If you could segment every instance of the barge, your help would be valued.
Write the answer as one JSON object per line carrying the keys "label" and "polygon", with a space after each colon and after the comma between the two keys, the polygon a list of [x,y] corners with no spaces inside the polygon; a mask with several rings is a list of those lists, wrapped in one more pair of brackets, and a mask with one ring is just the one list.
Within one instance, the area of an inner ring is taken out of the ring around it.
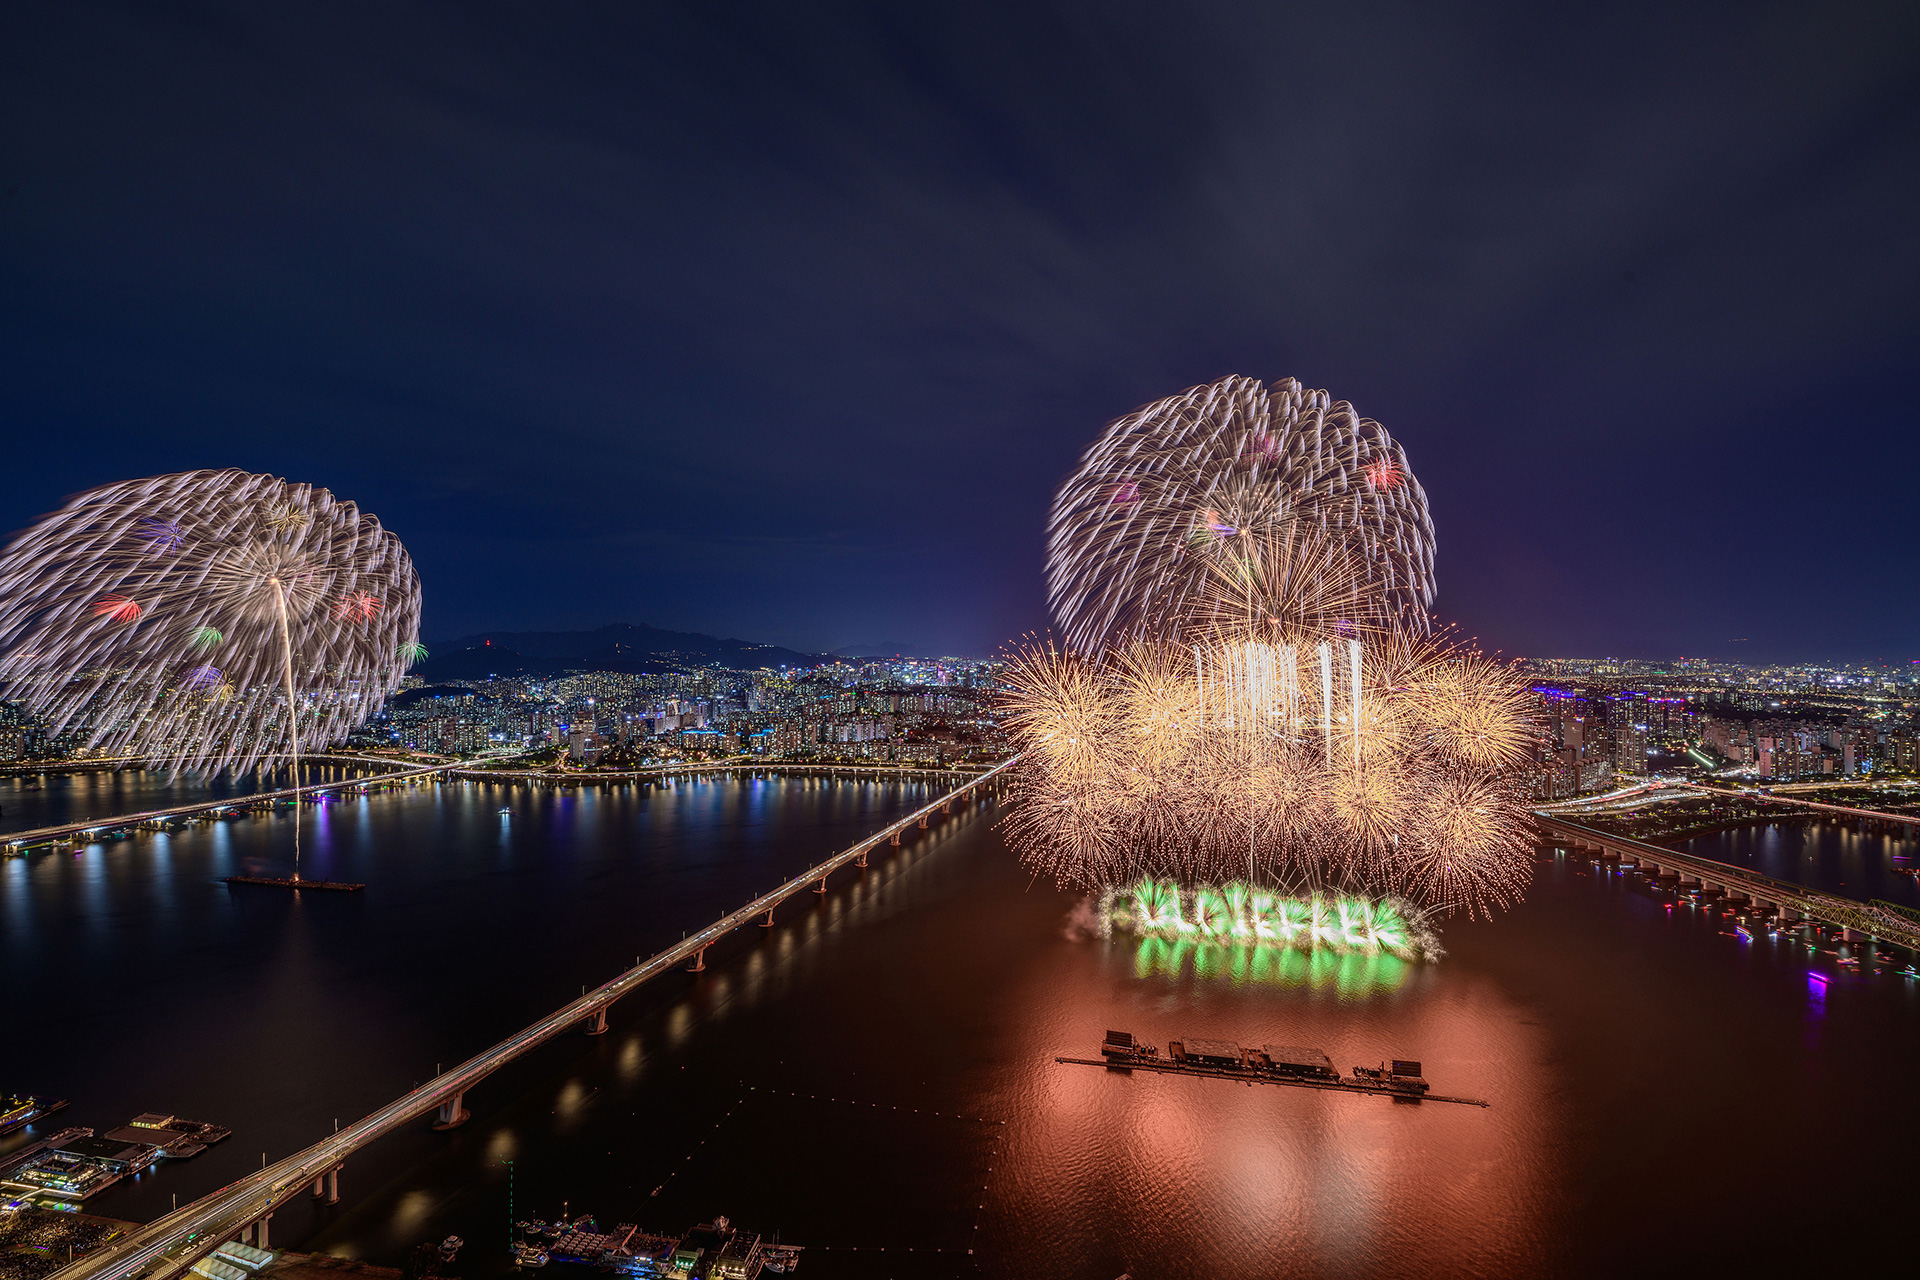
{"label": "barge", "polygon": [[326,890],[350,892],[364,890],[365,883],[353,883],[306,879],[297,877],[265,877],[227,876],[224,883],[253,885],[301,890]]}
{"label": "barge", "polygon": [[1193,1038],[1170,1041],[1164,1057],[1158,1047],[1136,1039],[1129,1031],[1107,1031],[1099,1060],[1057,1056],[1056,1063],[1096,1066],[1119,1072],[1146,1071],[1393,1097],[1396,1101],[1453,1103],[1486,1108],[1488,1101],[1432,1093],[1418,1061],[1392,1058],[1375,1067],[1354,1066],[1351,1076],[1341,1076],[1323,1051],[1305,1046],[1265,1045],[1253,1049],[1228,1041]]}

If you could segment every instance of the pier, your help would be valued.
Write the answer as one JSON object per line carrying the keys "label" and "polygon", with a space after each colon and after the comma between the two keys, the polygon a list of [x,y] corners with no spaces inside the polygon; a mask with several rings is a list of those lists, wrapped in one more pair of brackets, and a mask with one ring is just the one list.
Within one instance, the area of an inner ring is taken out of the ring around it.
{"label": "pier", "polygon": [[868,865],[870,855],[893,847],[895,835],[914,831],[987,800],[1002,782],[1013,759],[960,781],[953,789],[597,987],[495,1045],[318,1142],[169,1213],[52,1273],[64,1280],[182,1280],[195,1264],[229,1241],[250,1237],[255,1247],[266,1248],[273,1211],[298,1195],[314,1194],[330,1200],[338,1197],[338,1174],[351,1154],[401,1127],[430,1120],[435,1129],[457,1128],[470,1117],[465,1098],[494,1072],[562,1034],[603,1030],[611,1006],[661,975],[704,962],[705,952],[738,930],[757,927],[787,901],[812,891],[844,868]]}

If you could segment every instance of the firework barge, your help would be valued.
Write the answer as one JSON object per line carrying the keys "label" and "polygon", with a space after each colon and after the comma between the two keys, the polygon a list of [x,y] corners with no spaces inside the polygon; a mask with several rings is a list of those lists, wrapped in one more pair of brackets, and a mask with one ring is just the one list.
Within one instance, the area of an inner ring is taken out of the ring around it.
{"label": "firework barge", "polygon": [[224,878],[225,883],[232,885],[240,884],[293,889],[322,890],[353,892],[362,890],[366,887],[364,883],[352,883],[305,879],[296,877],[262,877],[230,876]]}
{"label": "firework barge", "polygon": [[1232,1042],[1193,1038],[1169,1042],[1167,1054],[1123,1031],[1107,1031],[1100,1060],[1057,1056],[1056,1063],[1095,1066],[1126,1072],[1137,1070],[1354,1093],[1385,1095],[1404,1102],[1439,1102],[1488,1107],[1488,1101],[1431,1093],[1419,1062],[1395,1059],[1374,1067],[1354,1067],[1352,1077],[1341,1077],[1328,1057],[1318,1049],[1296,1046],[1265,1045],[1255,1049]]}

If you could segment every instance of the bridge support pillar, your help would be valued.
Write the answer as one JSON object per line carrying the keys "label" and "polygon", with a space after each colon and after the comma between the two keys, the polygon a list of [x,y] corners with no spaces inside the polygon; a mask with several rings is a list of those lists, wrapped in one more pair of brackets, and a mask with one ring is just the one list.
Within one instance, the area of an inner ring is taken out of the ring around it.
{"label": "bridge support pillar", "polygon": [[774,908],[769,908],[766,913],[765,917],[760,923],[761,928],[771,929],[774,925]]}
{"label": "bridge support pillar", "polygon": [[268,1213],[261,1218],[255,1225],[255,1236],[254,1247],[264,1251],[269,1251],[271,1247],[269,1241],[269,1226],[272,1214]]}
{"label": "bridge support pillar", "polygon": [[454,1096],[439,1107],[436,1121],[432,1126],[435,1131],[444,1131],[459,1127],[470,1119],[470,1113],[463,1107],[464,1093]]}
{"label": "bridge support pillar", "polygon": [[1849,927],[1846,927],[1841,930],[1842,940],[1849,943],[1857,943],[1863,940],[1864,936],[1859,932]]}
{"label": "bridge support pillar", "polygon": [[603,1006],[592,1014],[586,1021],[584,1033],[593,1036],[606,1034],[608,1030],[607,1009]]}
{"label": "bridge support pillar", "polygon": [[918,825],[920,829],[925,830],[929,828],[929,818],[924,815],[919,820]]}
{"label": "bridge support pillar", "polygon": [[948,801],[948,802],[942,805],[942,814],[951,814],[952,810],[952,802]]}
{"label": "bridge support pillar", "polygon": [[855,865],[864,868],[869,865],[869,850],[863,848],[855,858]]}
{"label": "bridge support pillar", "polygon": [[898,848],[902,843],[900,834],[897,830],[891,837],[891,845]]}
{"label": "bridge support pillar", "polygon": [[824,874],[812,892],[824,896],[827,891],[827,878]]}
{"label": "bridge support pillar", "polygon": [[692,961],[687,967],[689,972],[703,972],[706,967],[704,961],[705,948],[701,947],[695,954]]}
{"label": "bridge support pillar", "polygon": [[335,1204],[339,1202],[338,1179],[341,1166],[337,1166],[317,1176],[312,1191],[312,1198],[327,1204]]}

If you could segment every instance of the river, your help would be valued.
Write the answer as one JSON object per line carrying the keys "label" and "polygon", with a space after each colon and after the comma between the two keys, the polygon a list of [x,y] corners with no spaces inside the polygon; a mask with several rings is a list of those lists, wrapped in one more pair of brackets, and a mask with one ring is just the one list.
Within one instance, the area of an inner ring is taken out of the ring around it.
{"label": "river", "polygon": [[[516,1215],[552,1217],[562,1206],[673,1233],[715,1213],[810,1247],[803,1275],[863,1277],[1606,1276],[1805,1268],[1905,1254],[1907,1147],[1920,1107],[1905,1081],[1920,1052],[1920,990],[1893,973],[1852,974],[1781,939],[1739,937],[1728,922],[1562,853],[1545,853],[1526,904],[1496,919],[1447,923],[1443,961],[1273,962],[1269,957],[1093,936],[1079,924],[1079,898],[1026,875],[1003,847],[990,806],[954,818],[739,939],[702,974],[677,975],[614,1010],[610,1035],[563,1037],[468,1095],[473,1121],[448,1135],[420,1129],[387,1139],[347,1164],[338,1207],[299,1200],[275,1216],[274,1243],[398,1265],[414,1242],[463,1235],[462,1277],[503,1275],[510,1181]],[[217,876],[284,860],[292,818],[259,816],[0,863],[0,951],[12,1011],[1,1084],[75,1099],[51,1124],[118,1125],[138,1110],[170,1111],[234,1128],[226,1145],[103,1192],[88,1209],[141,1220],[301,1146],[500,1036],[927,798],[921,783],[710,778],[594,793],[443,783],[308,809],[304,837],[315,872],[369,883],[358,896],[227,888]],[[1392,1056],[1420,1058],[1437,1091],[1490,1100],[1487,1110],[1057,1065],[1055,1056],[1091,1056],[1108,1027],[1161,1043],[1184,1034],[1322,1046],[1342,1069]]]}

